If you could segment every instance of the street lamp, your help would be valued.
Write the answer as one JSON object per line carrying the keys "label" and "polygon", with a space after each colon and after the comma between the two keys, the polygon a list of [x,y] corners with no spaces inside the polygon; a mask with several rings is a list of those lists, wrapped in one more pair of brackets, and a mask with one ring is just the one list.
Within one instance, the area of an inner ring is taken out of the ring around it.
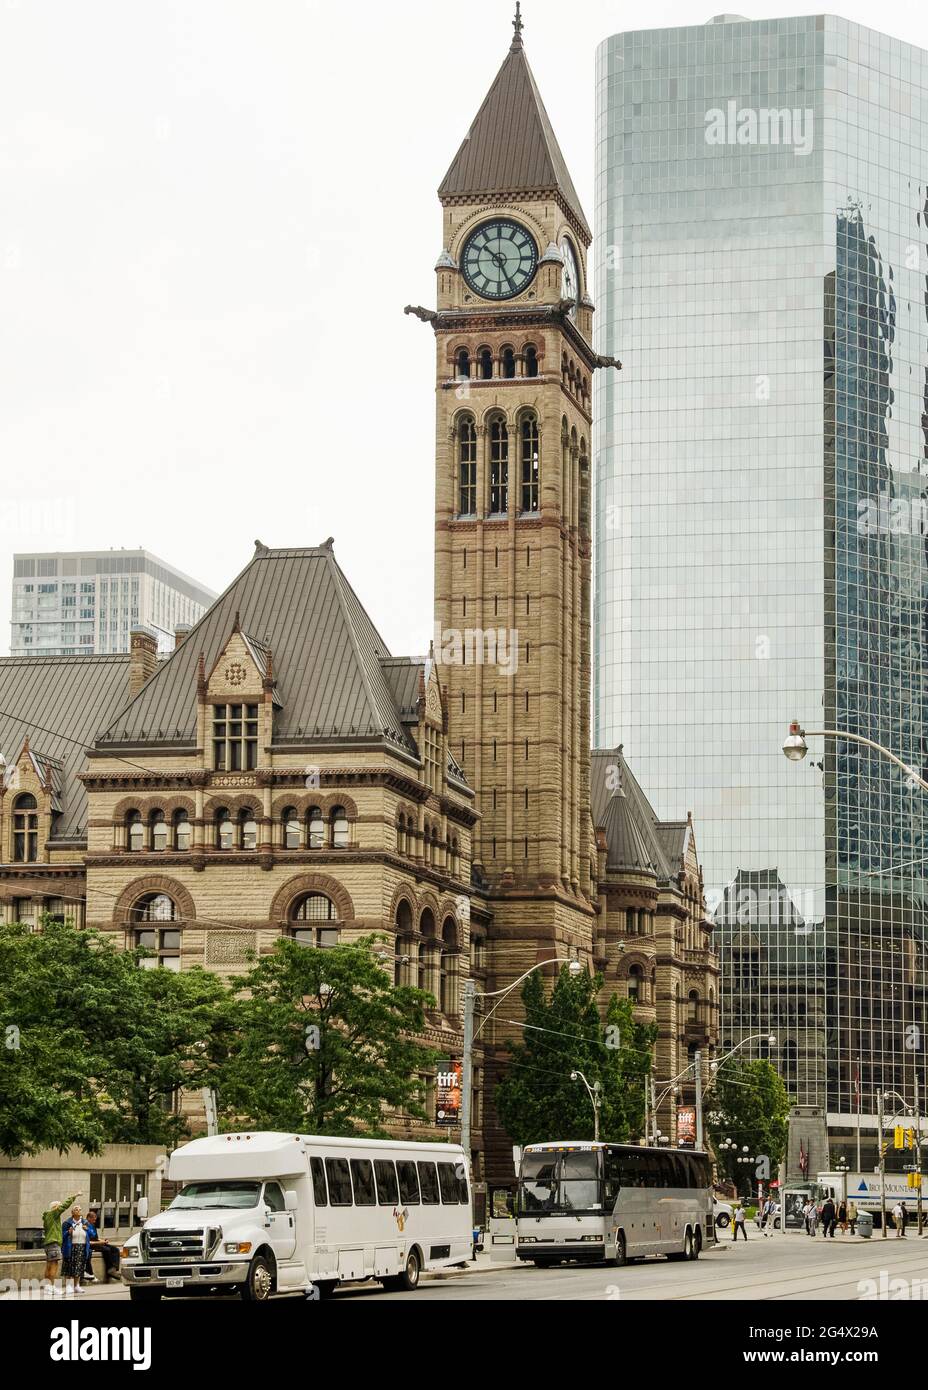
{"label": "street lamp", "polygon": [[784,755],[791,761],[802,761],[808,753],[807,737],[820,737],[855,742],[871,749],[895,764],[917,785],[923,790],[928,791],[928,783],[917,770],[904,762],[887,748],[872,740],[847,731],[836,730],[804,731],[798,721],[792,721],[789,726],[789,733],[782,746]]}
{"label": "street lamp", "polygon": [[594,1142],[599,1142],[599,1118],[602,1101],[602,1091],[601,1084],[598,1079],[593,1083],[592,1087],[583,1073],[574,1069],[570,1074],[571,1081],[581,1080],[586,1088],[592,1104],[594,1115]]}
{"label": "street lamp", "polygon": [[497,1001],[482,1019],[479,1026],[474,1030],[474,1010],[477,993],[475,981],[471,975],[465,980],[464,995],[461,1118],[461,1142],[468,1165],[471,1159],[471,1117],[473,1050],[474,1041],[497,1008],[511,992],[535,971],[551,964],[566,965],[571,978],[578,978],[583,972],[583,965],[574,958],[553,957],[536,963],[504,990],[480,992],[479,998],[496,998]]}

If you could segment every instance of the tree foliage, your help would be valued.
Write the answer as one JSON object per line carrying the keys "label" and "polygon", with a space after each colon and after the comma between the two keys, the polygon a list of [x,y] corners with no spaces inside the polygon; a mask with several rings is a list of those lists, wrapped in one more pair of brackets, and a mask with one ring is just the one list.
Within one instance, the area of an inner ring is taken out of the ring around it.
{"label": "tree foliage", "polygon": [[[738,1154],[757,1160],[769,1158],[771,1175],[782,1160],[786,1147],[790,1099],[782,1079],[769,1061],[762,1059],[747,1061],[734,1059],[721,1065],[714,1086],[706,1097],[707,1131],[722,1174],[742,1191],[750,1191],[755,1180],[756,1162],[748,1165],[737,1162]],[[720,1147],[722,1140],[734,1141],[737,1151]]]}
{"label": "tree foliage", "polygon": [[497,1112],[506,1132],[520,1145],[554,1139],[593,1139],[593,1108],[584,1083],[570,1080],[572,1071],[582,1072],[592,1088],[597,1080],[601,1085],[600,1138],[606,1141],[622,1142],[639,1135],[644,1127],[644,1097],[651,1061],[651,1049],[657,1027],[634,1022],[632,1001],[612,996],[603,1023],[596,1000],[603,978],[585,973],[574,979],[564,966],[548,999],[539,971],[529,975],[521,989],[525,1015],[522,1044],[510,1044],[512,1061],[496,1092]]}
{"label": "tree foliage", "polygon": [[243,992],[237,1011],[234,1039],[227,1058],[215,1071],[220,1111],[227,1119],[264,1128],[334,1135],[383,1134],[382,1106],[391,1106],[425,1119],[420,1102],[420,1074],[432,1070],[439,1055],[413,1039],[425,1026],[424,1008],[435,1002],[423,990],[395,985],[376,956],[378,937],[368,937],[355,944],[316,950],[283,937],[235,986]]}
{"label": "tree foliage", "polygon": [[229,1023],[226,990],[217,978],[197,969],[181,973],[139,969],[140,951],[123,951],[105,936],[46,918],[38,932],[22,925],[0,925],[0,1152],[13,1157],[49,1148],[62,1152],[72,1146],[97,1154],[106,1142],[169,1144],[184,1132],[185,1122],[172,1106],[179,1089],[202,1085]]}

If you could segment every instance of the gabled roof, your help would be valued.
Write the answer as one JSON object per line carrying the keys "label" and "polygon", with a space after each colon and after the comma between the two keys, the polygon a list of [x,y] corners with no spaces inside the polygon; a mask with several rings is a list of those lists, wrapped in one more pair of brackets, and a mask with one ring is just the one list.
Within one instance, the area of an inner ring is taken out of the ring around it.
{"label": "gabled roof", "polygon": [[86,749],[125,702],[129,683],[129,655],[0,658],[0,748],[11,765],[21,751],[27,734],[34,767],[42,780],[51,780],[54,804],[62,810],[53,827],[53,840],[83,835],[86,828],[86,794],[77,774],[83,769]]}
{"label": "gabled roof", "polygon": [[439,188],[439,198],[476,197],[505,193],[548,193],[561,196],[590,238],[590,232],[582,207],[522,45],[519,31],[470,129]]}
{"label": "gabled roof", "polygon": [[275,717],[275,742],[382,741],[418,756],[415,741],[406,726],[390,679],[395,667],[386,646],[337,563],[329,542],[316,548],[270,550],[260,545],[249,564],[190,632],[183,644],[163,662],[139,694],[110,724],[97,746],[100,750],[158,742],[191,746],[196,737],[197,668],[202,651],[207,672],[212,669],[236,624],[255,653],[260,670],[270,657],[283,702]]}

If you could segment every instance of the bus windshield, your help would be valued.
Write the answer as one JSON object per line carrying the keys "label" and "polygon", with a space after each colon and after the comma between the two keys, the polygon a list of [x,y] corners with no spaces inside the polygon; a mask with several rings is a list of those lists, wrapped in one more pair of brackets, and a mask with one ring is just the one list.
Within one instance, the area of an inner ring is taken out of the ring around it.
{"label": "bus windshield", "polygon": [[249,1208],[257,1205],[261,1187],[261,1182],[243,1181],[190,1182],[174,1199],[170,1209],[198,1209],[205,1210],[219,1208]]}
{"label": "bus windshield", "polygon": [[602,1211],[602,1199],[599,1152],[585,1151],[559,1153],[552,1151],[540,1151],[523,1155],[520,1189],[521,1196],[520,1209],[523,1214],[534,1214]]}

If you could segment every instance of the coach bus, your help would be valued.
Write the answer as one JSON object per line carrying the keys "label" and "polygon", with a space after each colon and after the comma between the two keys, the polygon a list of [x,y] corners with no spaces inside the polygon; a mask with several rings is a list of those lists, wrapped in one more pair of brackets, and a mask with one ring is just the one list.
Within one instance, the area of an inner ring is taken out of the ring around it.
{"label": "coach bus", "polygon": [[585,1142],[547,1142],[526,1146],[521,1155],[517,1210],[517,1257],[545,1268],[567,1261],[590,1263],[605,1260],[619,1266],[636,1257],[662,1254],[671,1259],[695,1260],[706,1245],[715,1243],[712,1176],[708,1155],[697,1151]]}

